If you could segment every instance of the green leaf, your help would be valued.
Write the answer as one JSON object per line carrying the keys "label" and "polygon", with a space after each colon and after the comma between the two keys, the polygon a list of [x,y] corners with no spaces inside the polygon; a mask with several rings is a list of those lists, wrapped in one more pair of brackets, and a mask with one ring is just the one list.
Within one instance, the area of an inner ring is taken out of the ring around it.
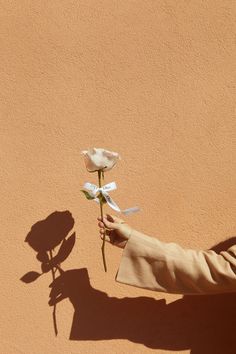
{"label": "green leaf", "polygon": [[98,196],[98,198],[100,201],[101,203],[102,201],[102,204],[108,203],[107,202],[104,196],[102,196],[104,195],[100,193]]}
{"label": "green leaf", "polygon": [[84,190],[81,190],[79,191],[83,192],[87,199],[90,200],[95,199],[95,197],[89,194],[90,193]]}

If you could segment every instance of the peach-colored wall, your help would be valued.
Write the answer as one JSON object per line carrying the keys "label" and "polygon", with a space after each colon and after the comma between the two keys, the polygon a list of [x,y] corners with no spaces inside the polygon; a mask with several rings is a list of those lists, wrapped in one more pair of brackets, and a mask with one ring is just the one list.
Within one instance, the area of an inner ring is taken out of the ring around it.
{"label": "peach-colored wall", "polygon": [[[97,176],[86,171],[79,151],[95,146],[119,152],[122,158],[112,171],[105,174],[105,182],[117,181],[118,189],[111,194],[122,209],[137,205],[143,208],[141,212],[126,217],[127,221],[138,230],[168,242],[173,241],[190,248],[207,248],[235,235],[235,185],[236,117],[235,102],[236,8],[235,1],[219,0],[198,1],[108,0],[56,0],[52,1],[2,0],[0,13],[1,69],[0,91],[1,103],[0,155],[1,213],[1,353],[12,354],[138,353],[187,352],[202,353],[230,329],[222,325],[211,333],[210,326],[218,321],[218,317],[208,326],[208,310],[213,300],[201,303],[175,296],[122,285],[114,281],[122,251],[106,244],[108,272],[104,274],[96,216],[100,215],[98,205],[85,199],[80,190],[85,181],[97,183]],[[66,270],[77,269],[72,280],[79,302],[75,315],[71,301],[67,298],[57,305],[58,338],[53,335],[52,310],[48,303],[50,272],[30,284],[24,284],[19,279],[30,270],[40,271],[40,263],[36,260],[35,253],[24,240],[32,225],[55,211],[70,210],[75,220],[76,244],[70,256],[63,265]],[[211,309],[214,314],[227,303],[222,299],[217,310]],[[71,328],[74,328],[74,340],[69,340]],[[216,345],[225,346],[227,342],[222,341]]]}

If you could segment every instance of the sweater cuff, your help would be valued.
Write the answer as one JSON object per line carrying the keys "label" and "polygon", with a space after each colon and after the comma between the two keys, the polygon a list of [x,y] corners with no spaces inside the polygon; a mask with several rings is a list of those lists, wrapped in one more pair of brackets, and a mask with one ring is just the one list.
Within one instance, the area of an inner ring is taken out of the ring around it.
{"label": "sweater cuff", "polygon": [[132,256],[133,250],[133,243],[138,243],[138,239],[135,233],[135,229],[131,229],[130,235],[128,239],[122,252],[122,255],[120,260],[120,264],[117,272],[115,277],[115,281],[126,284],[131,285],[130,282],[127,281],[127,277],[126,272],[127,270],[131,265],[129,261],[129,257]]}
{"label": "sweater cuff", "polygon": [[[150,277],[148,282],[145,282],[145,278],[144,273],[149,270],[140,265],[140,261],[145,257],[149,257],[153,251],[153,246],[157,247],[157,240],[152,237],[142,233],[134,229],[132,229],[130,236],[123,250],[118,270],[115,276],[115,281],[119,282],[124,284],[147,289],[154,290],[155,278],[150,284]],[[148,262],[147,265],[148,268]]]}

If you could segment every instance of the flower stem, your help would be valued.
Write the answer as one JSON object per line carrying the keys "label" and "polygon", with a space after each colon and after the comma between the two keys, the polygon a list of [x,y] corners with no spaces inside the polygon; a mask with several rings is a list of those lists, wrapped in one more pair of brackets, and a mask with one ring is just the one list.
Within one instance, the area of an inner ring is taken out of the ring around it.
{"label": "flower stem", "polygon": [[[103,240],[101,248],[102,249],[103,263],[105,272],[107,272],[107,269],[105,255],[105,244],[106,228],[105,231],[103,235]],[[101,182],[101,172],[104,180],[104,172],[100,170],[98,170],[98,174],[99,188],[101,188],[102,187]],[[100,209],[101,217],[103,220],[103,205],[102,198],[100,198]]]}
{"label": "flower stem", "polygon": [[[56,315],[56,303],[53,307],[53,322],[55,335],[57,336],[58,332],[57,326]],[[52,278],[54,282],[55,279],[55,271],[54,266],[51,270],[52,274]],[[50,259],[50,261],[53,257],[52,252],[52,250],[49,251]]]}

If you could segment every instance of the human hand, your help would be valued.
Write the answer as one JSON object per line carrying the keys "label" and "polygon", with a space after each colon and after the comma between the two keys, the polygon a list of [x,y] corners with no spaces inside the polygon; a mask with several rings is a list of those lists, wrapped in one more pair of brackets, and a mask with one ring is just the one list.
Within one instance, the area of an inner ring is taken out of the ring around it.
{"label": "human hand", "polygon": [[106,233],[105,240],[116,246],[120,248],[124,248],[131,234],[132,228],[132,227],[127,224],[124,220],[113,215],[106,214],[106,216],[103,216],[103,221],[101,217],[96,218],[99,222],[98,221],[98,225],[100,229],[100,236],[102,240],[104,236],[104,234],[106,228]]}

